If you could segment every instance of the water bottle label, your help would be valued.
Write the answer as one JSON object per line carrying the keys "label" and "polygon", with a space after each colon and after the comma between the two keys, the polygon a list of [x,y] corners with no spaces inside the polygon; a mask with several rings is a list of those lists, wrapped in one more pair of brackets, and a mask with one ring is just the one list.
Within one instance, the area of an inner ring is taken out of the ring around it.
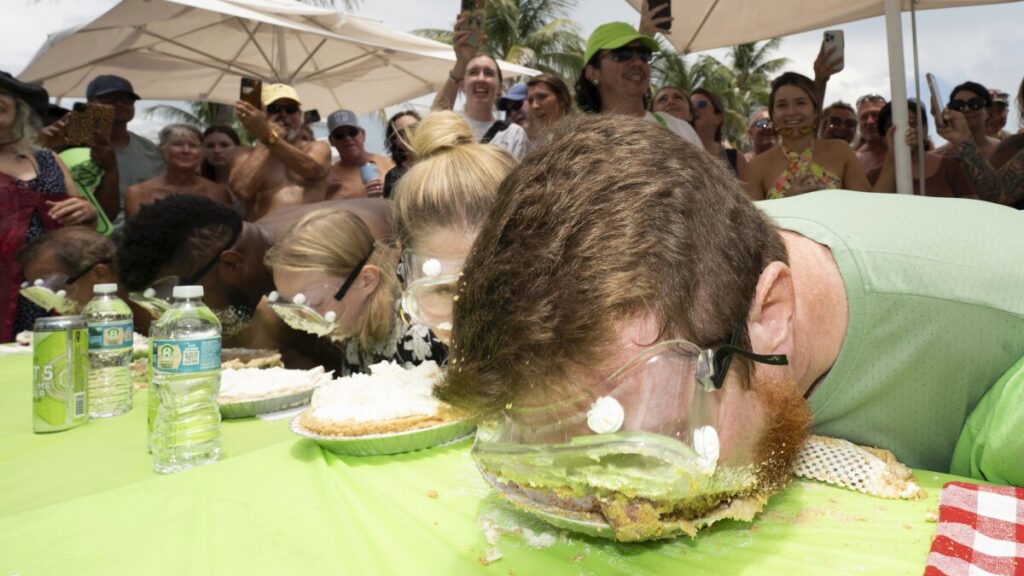
{"label": "water bottle label", "polygon": [[153,345],[156,362],[155,371],[178,374],[200,372],[219,369],[221,364],[221,338],[208,338],[192,340],[156,340]]}
{"label": "water bottle label", "polygon": [[88,330],[88,345],[90,350],[107,350],[133,347],[133,324],[130,320],[122,322],[115,322],[89,325]]}

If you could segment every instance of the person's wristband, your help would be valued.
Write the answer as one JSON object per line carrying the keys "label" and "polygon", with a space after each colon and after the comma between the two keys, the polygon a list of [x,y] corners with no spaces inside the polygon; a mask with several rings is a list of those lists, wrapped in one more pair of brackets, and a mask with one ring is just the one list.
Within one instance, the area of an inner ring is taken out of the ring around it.
{"label": "person's wristband", "polygon": [[462,78],[456,78],[453,72],[454,71],[449,71],[448,78],[457,84],[461,82],[462,81],[464,77]]}

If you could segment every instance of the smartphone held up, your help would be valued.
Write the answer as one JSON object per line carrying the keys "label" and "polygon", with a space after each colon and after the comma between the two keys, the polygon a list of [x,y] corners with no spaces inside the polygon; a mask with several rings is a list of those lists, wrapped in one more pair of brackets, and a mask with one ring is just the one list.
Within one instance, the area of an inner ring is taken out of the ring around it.
{"label": "smartphone held up", "polygon": [[936,125],[940,128],[945,129],[947,124],[943,111],[944,107],[940,104],[941,100],[940,92],[936,78],[930,73],[926,73],[926,79],[931,95],[931,108],[936,121]]}
{"label": "smartphone held up", "polygon": [[257,109],[262,109],[262,80],[248,77],[242,77],[240,81],[240,100],[248,103]]}
{"label": "smartphone held up", "polygon": [[472,46],[478,48],[483,44],[484,36],[483,32],[486,15],[486,0],[461,0],[461,7],[460,14],[465,20],[463,29],[469,32],[468,43]]}
{"label": "smartphone held up", "polygon": [[822,51],[834,50],[829,60],[829,67],[833,73],[843,71],[845,63],[844,48],[844,31],[838,30],[826,30],[823,34],[823,46]]}
{"label": "smartphone held up", "polygon": [[[671,0],[647,0],[648,12],[651,18],[671,18]],[[671,21],[665,21],[656,25],[657,28],[665,32],[669,32],[671,27]]]}
{"label": "smartphone held up", "polygon": [[111,133],[114,115],[114,106],[96,103],[79,103],[75,104],[73,111],[67,116],[68,120],[65,130],[65,137],[68,144],[81,146],[92,147],[101,142],[109,141]]}

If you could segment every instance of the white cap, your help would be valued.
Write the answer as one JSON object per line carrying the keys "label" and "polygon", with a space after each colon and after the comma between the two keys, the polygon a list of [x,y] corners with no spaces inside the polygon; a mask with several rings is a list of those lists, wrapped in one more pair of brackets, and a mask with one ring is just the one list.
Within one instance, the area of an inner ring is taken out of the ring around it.
{"label": "white cap", "polygon": [[203,286],[199,285],[194,285],[190,286],[175,286],[172,293],[174,298],[199,298],[204,295]]}
{"label": "white cap", "polygon": [[94,294],[109,294],[116,293],[117,289],[117,283],[105,283],[103,284],[96,284],[93,288]]}

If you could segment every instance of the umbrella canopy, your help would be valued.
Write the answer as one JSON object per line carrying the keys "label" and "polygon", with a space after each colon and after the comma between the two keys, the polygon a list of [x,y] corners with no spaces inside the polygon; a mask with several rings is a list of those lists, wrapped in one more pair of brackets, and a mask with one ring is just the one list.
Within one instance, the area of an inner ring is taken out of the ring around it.
{"label": "umbrella canopy", "polygon": [[[305,5],[293,0],[124,0],[91,23],[52,35],[19,77],[26,82],[42,82],[52,97],[84,97],[87,83],[98,74],[116,74],[129,79],[143,98],[231,103],[238,99],[240,77],[247,76],[294,85],[306,109],[316,108],[328,113],[343,107],[361,114],[439,90],[456,58],[450,45],[389,29],[379,22],[326,8]],[[536,75],[538,71],[499,61],[505,75]]]}
{"label": "umbrella canopy", "polygon": [[[673,25],[667,39],[682,53],[696,52],[798,33],[885,14],[886,0],[672,0]],[[1015,0],[918,0],[915,10],[922,10],[986,4],[1007,3]],[[626,0],[638,10],[643,0]],[[902,0],[903,10],[910,11],[910,0]]]}

